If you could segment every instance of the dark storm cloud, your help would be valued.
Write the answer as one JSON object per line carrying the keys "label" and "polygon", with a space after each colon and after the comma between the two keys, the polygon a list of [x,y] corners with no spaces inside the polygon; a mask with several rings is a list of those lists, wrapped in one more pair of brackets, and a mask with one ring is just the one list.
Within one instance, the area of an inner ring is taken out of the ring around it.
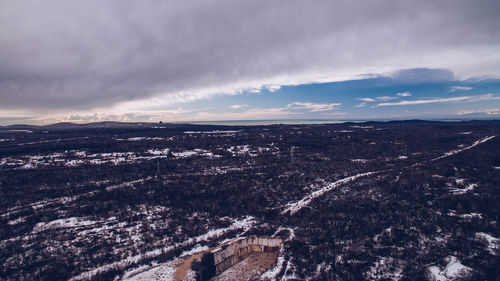
{"label": "dark storm cloud", "polygon": [[[362,73],[364,69],[393,69],[397,67],[429,67],[420,63],[432,61],[433,56],[446,52],[442,57],[445,69],[458,60],[474,61],[478,50],[496,50],[500,44],[499,1],[232,1],[14,1],[2,0],[0,11],[0,108],[16,108],[51,109],[74,108],[82,109],[108,105],[121,101],[150,97],[159,93],[174,93],[250,81],[266,81],[276,76],[306,75],[312,73],[347,70]],[[476,65],[475,69],[485,72],[499,70],[494,60],[492,65]],[[457,57],[469,50],[469,58]]]}

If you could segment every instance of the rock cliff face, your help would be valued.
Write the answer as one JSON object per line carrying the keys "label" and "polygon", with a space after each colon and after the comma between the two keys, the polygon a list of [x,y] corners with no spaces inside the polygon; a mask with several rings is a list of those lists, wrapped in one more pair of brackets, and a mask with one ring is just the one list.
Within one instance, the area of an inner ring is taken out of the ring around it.
{"label": "rock cliff face", "polygon": [[272,252],[276,252],[280,250],[282,240],[278,238],[252,236],[233,240],[207,253],[205,253],[201,260],[201,265],[197,273],[197,280],[208,280],[215,275],[218,275],[237,263],[245,259],[249,255],[253,253]]}

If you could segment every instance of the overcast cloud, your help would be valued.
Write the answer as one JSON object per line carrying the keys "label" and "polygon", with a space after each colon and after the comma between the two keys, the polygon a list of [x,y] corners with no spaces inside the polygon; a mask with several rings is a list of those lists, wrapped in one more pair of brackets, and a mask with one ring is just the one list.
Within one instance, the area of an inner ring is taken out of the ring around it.
{"label": "overcast cloud", "polygon": [[[291,85],[300,83],[349,79],[364,75],[385,74],[402,69],[423,67],[447,69],[438,79],[452,79],[455,72],[459,79],[484,75],[500,77],[500,0],[484,1],[406,1],[402,0],[384,1],[222,1],[40,1],[0,0],[0,109],[29,109],[41,111],[100,108],[131,100],[146,100],[153,97],[173,103],[179,101],[197,99],[216,94],[234,94],[243,89],[279,89],[279,85]],[[424,79],[411,77],[403,71],[394,75],[399,79]]]}

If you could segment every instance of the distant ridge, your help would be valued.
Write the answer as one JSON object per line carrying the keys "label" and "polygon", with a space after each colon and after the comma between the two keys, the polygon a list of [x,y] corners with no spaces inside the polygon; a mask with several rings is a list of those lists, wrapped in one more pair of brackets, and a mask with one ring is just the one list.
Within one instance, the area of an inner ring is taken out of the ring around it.
{"label": "distant ridge", "polygon": [[127,128],[167,128],[196,127],[248,127],[271,126],[307,125],[328,124],[342,124],[346,125],[363,124],[378,124],[382,123],[391,124],[439,123],[472,122],[500,122],[499,119],[453,120],[432,120],[410,119],[408,120],[344,120],[337,123],[330,123],[325,120],[307,120],[308,122],[300,123],[305,120],[297,120],[296,124],[295,122],[288,123],[283,121],[295,121],[293,120],[264,120],[270,123],[262,124],[244,124],[249,121],[239,123],[235,121],[211,121],[204,122],[166,123],[138,122],[129,122],[107,121],[84,123],[63,122],[45,125],[16,124],[12,125],[0,126],[0,129],[15,130],[39,130],[50,129],[54,130],[75,129],[84,129]]}
{"label": "distant ridge", "polygon": [[161,124],[157,123],[137,122],[126,122],[106,121],[101,122],[81,123],[64,122],[45,125],[37,125],[19,124],[4,126],[0,126],[0,128],[15,129],[71,129],[94,128],[127,128],[143,126],[146,127],[155,127],[159,126],[166,127],[174,126],[174,124]]}

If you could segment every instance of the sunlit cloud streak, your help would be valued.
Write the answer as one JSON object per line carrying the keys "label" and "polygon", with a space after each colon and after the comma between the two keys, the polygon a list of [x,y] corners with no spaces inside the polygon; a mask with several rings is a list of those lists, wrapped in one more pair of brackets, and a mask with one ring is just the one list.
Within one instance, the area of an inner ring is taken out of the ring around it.
{"label": "sunlit cloud streak", "polygon": [[396,102],[380,103],[376,105],[376,107],[389,106],[397,106],[416,105],[436,103],[459,102],[470,102],[483,101],[496,100],[500,100],[500,96],[495,96],[492,94],[485,94],[487,95],[471,96],[466,96],[446,98],[423,99],[419,100],[405,100]]}

